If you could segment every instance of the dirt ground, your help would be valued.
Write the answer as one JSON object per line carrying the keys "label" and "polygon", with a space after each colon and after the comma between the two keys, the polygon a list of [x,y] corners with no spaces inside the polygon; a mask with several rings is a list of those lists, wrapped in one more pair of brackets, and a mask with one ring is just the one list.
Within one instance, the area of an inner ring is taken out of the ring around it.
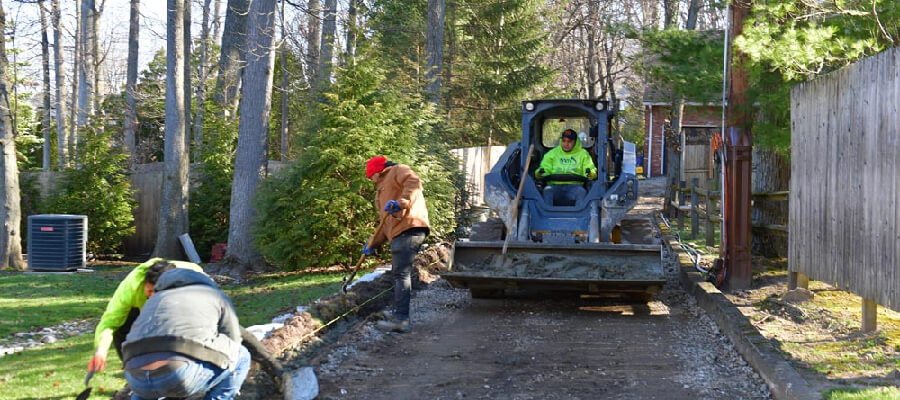
{"label": "dirt ground", "polygon": [[801,374],[811,385],[821,391],[841,387],[863,388],[875,386],[900,387],[900,314],[879,306],[878,315],[878,331],[870,333],[860,332],[861,310],[861,298],[821,282],[811,281],[809,287],[813,298],[804,302],[785,297],[788,279],[782,261],[774,269],[771,260],[756,258],[754,262],[755,274],[751,289],[725,294],[740,310]]}
{"label": "dirt ground", "polygon": [[[692,298],[681,289],[674,261],[667,254],[665,266],[668,283],[650,304],[630,303],[619,299],[530,296],[493,300],[472,299],[467,291],[452,288],[442,278],[419,286],[412,299],[412,332],[408,334],[384,334],[374,328],[375,314],[354,315],[302,346],[286,353],[283,360],[292,367],[313,366],[320,384],[320,399],[597,399],[770,399],[768,388]],[[816,299],[805,302],[783,301],[780,296],[787,290],[784,267],[756,258],[757,273],[752,289],[726,295],[758,327],[811,384],[821,390],[837,386],[898,385],[900,376],[900,315],[879,308],[879,333],[858,334],[859,299],[821,283],[810,283]],[[660,208],[664,182],[660,178],[640,181],[642,198],[628,218],[645,218]],[[243,391],[241,399],[277,398],[270,379],[256,372]]]}
{"label": "dirt ground", "polygon": [[[492,300],[472,299],[467,291],[452,288],[441,279],[413,293],[411,334],[385,334],[374,329],[371,315],[347,326],[340,335],[323,339],[316,350],[297,357],[305,365],[313,365],[319,380],[321,399],[461,399],[465,398],[504,399],[769,399],[769,390],[710,319],[680,287],[674,261],[666,255],[665,267],[667,284],[651,303],[632,303],[616,298],[551,297],[545,294]],[[637,207],[633,215],[637,219],[657,208],[650,199]],[[646,189],[661,188],[659,182],[651,181]]]}

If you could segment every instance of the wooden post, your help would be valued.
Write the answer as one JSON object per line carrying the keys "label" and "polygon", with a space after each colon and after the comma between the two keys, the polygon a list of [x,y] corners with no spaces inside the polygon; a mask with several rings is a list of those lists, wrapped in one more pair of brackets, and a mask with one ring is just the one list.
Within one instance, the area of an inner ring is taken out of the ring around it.
{"label": "wooden post", "polygon": [[697,188],[699,185],[699,178],[693,178],[691,184],[691,229],[690,238],[695,238],[699,229],[699,216],[697,212],[698,204],[699,201],[697,193]]}
{"label": "wooden post", "polygon": [[792,290],[798,288],[808,289],[809,285],[809,278],[805,274],[798,272],[789,272],[788,290]]}
{"label": "wooden post", "polygon": [[678,210],[678,225],[679,231],[684,231],[684,212],[680,209],[685,203],[685,193],[686,181],[679,181],[678,200],[679,209]]}
{"label": "wooden post", "polygon": [[872,332],[876,330],[877,326],[877,303],[873,300],[863,299],[862,304],[862,315],[861,332]]}
{"label": "wooden post", "polygon": [[707,216],[705,223],[705,240],[706,246],[710,247],[714,246],[714,226],[712,222],[712,218],[714,214],[714,208],[711,198],[713,194],[714,179],[707,179],[707,191],[705,199],[706,216]]}

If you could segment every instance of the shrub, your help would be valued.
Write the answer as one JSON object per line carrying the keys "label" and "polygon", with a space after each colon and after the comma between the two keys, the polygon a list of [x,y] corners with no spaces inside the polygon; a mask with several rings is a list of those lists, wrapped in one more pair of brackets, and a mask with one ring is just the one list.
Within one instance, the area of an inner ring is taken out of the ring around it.
{"label": "shrub", "polygon": [[196,248],[202,259],[208,259],[213,245],[220,242],[226,243],[228,236],[230,209],[230,200],[233,177],[234,152],[236,147],[237,121],[219,117],[215,105],[211,102],[207,102],[206,120],[204,131],[205,144],[201,156],[202,162],[198,176],[199,185],[192,187],[190,198],[189,220],[191,236]]}
{"label": "shrub", "polygon": [[87,251],[104,254],[116,253],[122,249],[123,239],[134,233],[132,209],[135,205],[127,173],[127,154],[112,145],[113,141],[109,133],[87,129],[80,137],[77,155],[74,159],[79,161],[77,165],[64,169],[60,180],[48,197],[44,207],[48,213],[88,215],[88,236]]}
{"label": "shrub", "polygon": [[391,87],[376,57],[361,50],[357,62],[339,71],[336,81],[323,95],[309,127],[298,142],[303,144],[298,160],[262,184],[257,201],[258,220],[254,230],[256,245],[269,262],[280,265],[285,269],[303,269],[311,267],[353,263],[358,257],[364,241],[373,233],[378,217],[373,205],[374,185],[364,177],[364,164],[369,157],[380,154],[395,162],[410,165],[422,178],[434,237],[441,237],[453,229],[454,177],[458,175],[456,165],[447,148],[433,131],[437,119],[432,105],[417,95],[403,93]]}

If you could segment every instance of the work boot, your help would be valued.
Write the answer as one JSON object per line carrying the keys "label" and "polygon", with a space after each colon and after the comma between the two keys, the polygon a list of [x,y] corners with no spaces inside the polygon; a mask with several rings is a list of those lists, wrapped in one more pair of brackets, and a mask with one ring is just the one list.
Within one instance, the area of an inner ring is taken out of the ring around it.
{"label": "work boot", "polygon": [[376,328],[384,332],[407,333],[411,331],[411,326],[408,319],[401,320],[392,319],[388,320],[376,321]]}
{"label": "work boot", "polygon": [[394,316],[393,311],[389,310],[384,310],[374,314],[374,317],[379,320],[391,321],[394,320]]}

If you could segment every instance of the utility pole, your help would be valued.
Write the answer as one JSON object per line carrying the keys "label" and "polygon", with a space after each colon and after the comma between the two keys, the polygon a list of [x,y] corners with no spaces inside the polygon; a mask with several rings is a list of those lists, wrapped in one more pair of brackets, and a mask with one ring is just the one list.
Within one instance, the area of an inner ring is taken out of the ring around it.
{"label": "utility pole", "polygon": [[733,47],[734,39],[742,34],[745,19],[749,15],[752,0],[732,0],[730,11],[729,45],[731,46],[731,62],[728,66],[728,98],[726,112],[726,130],[724,137],[727,154],[725,168],[725,185],[723,192],[723,216],[725,223],[725,232],[722,244],[725,250],[725,267],[728,275],[725,284],[727,290],[750,288],[752,275],[750,253],[751,223],[751,194],[752,142],[751,128],[753,116],[751,105],[747,104],[746,93],[749,84],[746,67],[747,57]]}

